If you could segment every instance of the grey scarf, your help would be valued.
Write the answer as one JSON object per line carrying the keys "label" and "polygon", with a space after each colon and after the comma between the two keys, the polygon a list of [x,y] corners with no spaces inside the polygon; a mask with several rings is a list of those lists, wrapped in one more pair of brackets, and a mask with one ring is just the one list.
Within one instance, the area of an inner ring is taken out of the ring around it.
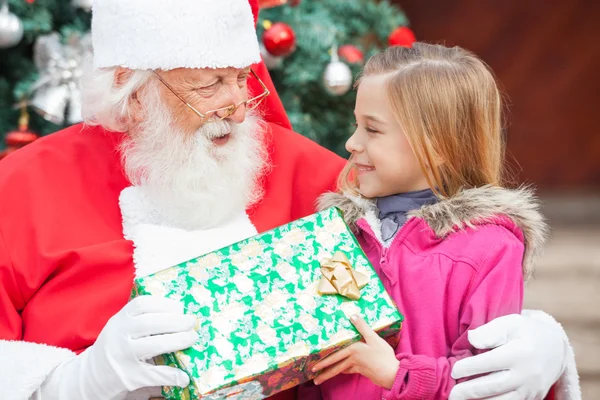
{"label": "grey scarf", "polygon": [[379,213],[379,218],[381,222],[381,232],[383,241],[387,242],[392,239],[399,229],[406,221],[408,212],[421,208],[422,206],[436,203],[438,199],[430,188],[424,190],[397,194],[389,196],[377,198],[376,203]]}

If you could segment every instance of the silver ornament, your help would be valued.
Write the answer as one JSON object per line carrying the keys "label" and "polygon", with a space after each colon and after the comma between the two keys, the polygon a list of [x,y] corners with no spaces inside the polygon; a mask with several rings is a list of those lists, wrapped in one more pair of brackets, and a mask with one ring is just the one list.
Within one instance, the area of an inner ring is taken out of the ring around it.
{"label": "silver ornament", "polygon": [[261,43],[259,47],[260,47],[260,52],[263,60],[267,69],[271,70],[275,70],[281,68],[283,64],[283,57],[279,56],[275,56],[271,54],[267,51],[262,43]]}
{"label": "silver ornament", "polygon": [[61,125],[65,122],[65,112],[66,114],[66,122],[70,124],[81,122],[81,102],[79,88],[79,82],[82,76],[82,65],[84,61],[91,53],[91,42],[88,34],[69,36],[63,46],[57,33],[40,36],[34,45],[34,60],[39,72],[40,77],[31,88],[32,95],[29,103],[35,111],[54,124]]}
{"label": "silver ornament", "polygon": [[66,106],[69,99],[69,89],[67,85],[63,84],[57,86],[47,85],[36,91],[34,96],[29,103],[32,108],[45,119],[57,125],[61,125],[64,123]]}
{"label": "silver ornament", "polygon": [[93,0],[72,0],[72,6],[76,8],[81,8],[86,11],[91,11],[93,3]]}
{"label": "silver ornament", "polygon": [[337,51],[335,55],[325,69],[323,77],[323,82],[326,89],[330,94],[338,96],[346,94],[350,89],[352,84],[353,78],[352,72],[349,66],[337,59]]}
{"label": "silver ornament", "polygon": [[77,86],[74,82],[69,82],[69,101],[67,113],[67,122],[70,124],[75,124],[83,121],[81,107],[82,109],[81,97],[80,92]]}
{"label": "silver ornament", "polygon": [[60,61],[63,57],[63,46],[61,43],[59,34],[55,32],[40,36],[35,40],[34,47],[33,58],[38,71],[53,70],[57,68]]}
{"label": "silver ornament", "polygon": [[0,48],[8,48],[17,45],[21,40],[23,36],[23,25],[21,20],[14,14],[9,11],[8,5],[5,1],[0,8]]}

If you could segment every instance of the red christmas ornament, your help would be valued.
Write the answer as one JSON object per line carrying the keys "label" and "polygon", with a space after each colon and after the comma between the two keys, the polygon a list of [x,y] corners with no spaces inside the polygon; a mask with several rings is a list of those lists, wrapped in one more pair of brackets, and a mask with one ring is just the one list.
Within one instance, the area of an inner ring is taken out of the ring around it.
{"label": "red christmas ornament", "polygon": [[287,3],[287,0],[258,0],[259,6],[262,9],[275,7],[283,5]]}
{"label": "red christmas ornament", "polygon": [[413,31],[407,27],[398,27],[389,35],[388,42],[389,46],[398,46],[411,47],[416,40],[416,38]]}
{"label": "red christmas ornament", "polygon": [[290,6],[294,7],[298,5],[301,1],[302,0],[258,0],[259,6],[261,9],[270,8],[281,6],[286,4],[290,4]]}
{"label": "red christmas ornament", "polygon": [[19,121],[19,126],[18,130],[8,132],[5,137],[6,149],[0,153],[0,159],[34,141],[38,138],[37,134],[29,130],[28,123],[29,125],[29,116],[24,105],[22,105],[21,114]]}
{"label": "red christmas ornament", "polygon": [[360,49],[353,45],[342,45],[338,50],[338,56],[343,59],[347,62],[352,64],[363,63],[364,61],[364,54]]}
{"label": "red christmas ornament", "polygon": [[34,0],[27,0],[25,1],[29,4],[32,4],[36,1]]}
{"label": "red christmas ornament", "polygon": [[5,137],[5,141],[8,148],[13,147],[17,149],[22,147],[35,141],[38,137],[36,133],[29,131],[27,127],[14,131],[8,132]]}
{"label": "red christmas ornament", "polygon": [[262,39],[266,50],[273,56],[286,56],[292,53],[296,47],[296,39],[294,30],[287,24],[280,22],[272,24],[268,21],[264,21],[265,30]]}

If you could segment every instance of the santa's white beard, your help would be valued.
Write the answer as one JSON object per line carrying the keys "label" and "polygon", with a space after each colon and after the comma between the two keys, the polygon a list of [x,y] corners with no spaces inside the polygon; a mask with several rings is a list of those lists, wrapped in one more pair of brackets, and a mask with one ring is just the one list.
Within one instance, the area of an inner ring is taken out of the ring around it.
{"label": "santa's white beard", "polygon": [[[187,135],[174,127],[169,113],[157,95],[148,95],[145,100],[145,118],[130,134],[121,148],[124,170],[131,183],[140,188],[166,223],[171,226],[189,229],[204,229],[217,226],[242,212],[250,205],[260,200],[262,193],[258,180],[265,171],[266,161],[266,152],[262,138],[263,124],[257,115],[247,112],[245,121],[239,124],[223,121],[205,124],[193,135]],[[215,145],[210,139],[231,131],[228,143],[222,146]]]}

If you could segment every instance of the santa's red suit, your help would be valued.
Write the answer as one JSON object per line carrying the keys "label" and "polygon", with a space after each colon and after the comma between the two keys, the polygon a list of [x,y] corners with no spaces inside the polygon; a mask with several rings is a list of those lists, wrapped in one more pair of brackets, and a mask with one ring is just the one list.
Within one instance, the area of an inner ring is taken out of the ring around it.
{"label": "santa's red suit", "polygon": [[[40,385],[57,365],[92,345],[110,317],[117,313],[128,301],[137,267],[160,268],[169,263],[174,264],[313,213],[318,195],[334,188],[336,179],[344,163],[342,159],[293,131],[263,63],[252,66],[272,92],[261,108],[268,126],[265,136],[271,169],[262,181],[264,196],[260,202],[226,225],[210,230],[189,232],[161,227],[141,195],[128,181],[123,173],[118,147],[125,134],[106,131],[102,128],[77,125],[39,140],[1,160],[0,167],[0,350],[3,360],[12,360],[0,369],[9,385],[0,397],[11,399],[27,399]],[[257,2],[251,2],[256,19]],[[293,394],[288,392],[278,397],[291,398]]]}
{"label": "santa's red suit", "polygon": [[[19,340],[48,345],[24,347],[22,343],[13,343],[15,371],[25,386],[34,388],[50,369],[73,352],[78,353],[92,344],[110,317],[119,311],[129,300],[135,270],[133,242],[124,238],[124,229],[132,231],[136,225],[147,223],[146,235],[152,235],[148,211],[135,195],[126,196],[135,191],[124,176],[117,149],[123,134],[106,132],[102,128],[77,125],[42,139],[5,158],[0,164],[0,309],[0,339]],[[169,237],[180,238],[175,231],[166,236],[159,233],[153,238],[141,237],[139,241],[154,241],[145,246],[140,242],[136,258],[155,260],[151,253],[177,262],[194,252],[201,254],[210,246],[226,245],[252,233],[261,232],[312,213],[317,196],[333,187],[344,160],[307,139],[275,123],[268,123],[269,161],[273,168],[263,181],[265,192],[263,200],[234,222],[218,231],[219,243],[215,243],[214,231],[198,232],[192,238],[197,244],[181,248],[179,254],[170,244]],[[10,342],[1,347],[4,352],[11,351]]]}

